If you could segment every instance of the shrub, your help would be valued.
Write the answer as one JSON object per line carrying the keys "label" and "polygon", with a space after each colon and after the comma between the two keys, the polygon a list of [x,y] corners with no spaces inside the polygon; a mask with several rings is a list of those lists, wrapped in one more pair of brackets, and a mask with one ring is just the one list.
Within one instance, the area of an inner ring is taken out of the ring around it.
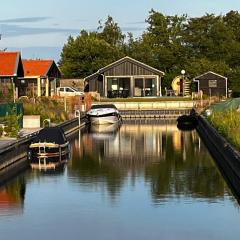
{"label": "shrub", "polygon": [[0,137],[2,137],[3,133],[3,128],[4,127],[0,126]]}

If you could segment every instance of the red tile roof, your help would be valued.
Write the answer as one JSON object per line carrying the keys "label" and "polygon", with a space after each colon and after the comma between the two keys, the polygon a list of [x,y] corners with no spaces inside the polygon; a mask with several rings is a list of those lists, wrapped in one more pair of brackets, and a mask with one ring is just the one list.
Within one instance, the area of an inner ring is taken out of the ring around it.
{"label": "red tile roof", "polygon": [[47,74],[52,64],[53,64],[53,60],[22,60],[24,71],[24,75],[25,77],[32,76],[47,76]]}
{"label": "red tile roof", "polygon": [[17,75],[17,69],[20,53],[18,52],[0,52],[0,76],[13,76]]}

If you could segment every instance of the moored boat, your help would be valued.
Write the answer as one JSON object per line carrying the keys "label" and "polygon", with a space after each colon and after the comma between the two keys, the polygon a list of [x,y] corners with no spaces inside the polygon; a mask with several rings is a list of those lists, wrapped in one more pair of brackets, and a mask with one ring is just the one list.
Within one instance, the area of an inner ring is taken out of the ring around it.
{"label": "moored boat", "polygon": [[43,168],[47,169],[51,168],[55,168],[62,164],[66,163],[70,151],[69,150],[69,142],[68,142],[62,129],[58,127],[51,127],[47,128],[41,129],[37,137],[31,145],[29,146],[28,157],[29,160],[32,168],[39,168],[39,169]]}
{"label": "moored boat", "polygon": [[101,125],[102,124],[112,124],[121,121],[121,116],[118,110],[115,105],[111,104],[100,104],[96,105],[93,105],[86,115],[91,124]]}
{"label": "moored boat", "polygon": [[188,115],[183,115],[179,117],[178,116],[177,123],[177,127],[181,130],[191,130],[195,129],[198,124],[198,121],[197,116],[195,112],[192,112]]}

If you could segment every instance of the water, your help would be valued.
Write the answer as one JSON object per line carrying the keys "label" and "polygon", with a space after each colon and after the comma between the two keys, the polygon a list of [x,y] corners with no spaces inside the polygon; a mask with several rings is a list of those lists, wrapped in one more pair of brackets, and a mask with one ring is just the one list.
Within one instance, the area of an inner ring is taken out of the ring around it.
{"label": "water", "polygon": [[217,168],[214,162],[195,131],[189,132],[181,132],[177,130],[175,122],[167,121],[145,121],[136,121],[126,122],[119,128],[109,127],[90,129],[85,129],[75,135],[71,141],[72,157],[65,168],[55,172],[43,172],[28,170],[0,188],[0,239],[6,240],[25,239],[95,239],[102,240],[125,239],[185,239],[239,239],[240,229],[240,217],[239,206]]}

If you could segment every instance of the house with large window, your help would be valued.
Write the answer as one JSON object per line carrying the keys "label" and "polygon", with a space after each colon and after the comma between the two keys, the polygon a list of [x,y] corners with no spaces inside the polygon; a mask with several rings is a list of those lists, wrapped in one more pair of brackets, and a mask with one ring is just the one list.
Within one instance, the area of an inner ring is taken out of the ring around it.
{"label": "house with large window", "polygon": [[89,91],[96,91],[103,97],[113,98],[120,97],[143,97],[162,96],[161,83],[164,72],[145,64],[127,56],[111,64],[100,69],[95,73],[85,78],[85,82],[89,85]]}

